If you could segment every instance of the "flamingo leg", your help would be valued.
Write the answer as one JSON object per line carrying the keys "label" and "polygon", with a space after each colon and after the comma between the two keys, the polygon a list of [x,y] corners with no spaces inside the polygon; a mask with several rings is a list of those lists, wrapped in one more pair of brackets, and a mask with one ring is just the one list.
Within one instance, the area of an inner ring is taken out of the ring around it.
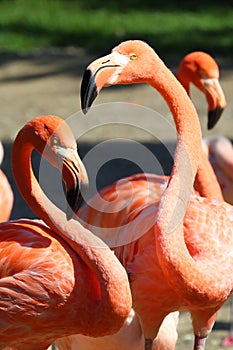
{"label": "flamingo leg", "polygon": [[153,342],[153,340],[151,339],[146,338],[145,341],[145,350],[152,350]]}
{"label": "flamingo leg", "polygon": [[206,337],[202,338],[204,337],[201,337],[195,336],[194,350],[204,350],[205,348]]}

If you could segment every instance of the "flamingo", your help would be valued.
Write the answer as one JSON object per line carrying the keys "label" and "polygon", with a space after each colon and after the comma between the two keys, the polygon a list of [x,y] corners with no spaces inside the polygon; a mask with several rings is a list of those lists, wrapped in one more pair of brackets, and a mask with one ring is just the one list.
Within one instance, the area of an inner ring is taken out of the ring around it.
{"label": "flamingo", "polygon": [[[11,188],[10,184],[6,176],[2,170],[0,168],[0,222],[6,221],[9,220],[13,206],[13,192]],[[0,144],[0,165],[1,165],[3,158],[4,154],[4,150],[1,141]]]}
{"label": "flamingo", "polygon": [[[14,177],[22,195],[36,215],[43,221],[24,219],[0,223],[0,231],[1,235],[0,246],[1,276],[0,281],[0,349],[10,348],[14,350],[18,349],[30,350],[35,349],[42,350],[47,349],[58,337],[79,333],[94,337],[115,333],[120,329],[128,315],[132,305],[131,294],[125,270],[109,248],[76,220],[72,219],[73,211],[77,211],[80,204],[81,192],[87,186],[87,176],[77,152],[76,142],[71,130],[61,118],[54,116],[41,116],[33,119],[20,130],[14,142],[12,152],[12,165]],[[31,153],[34,148],[41,154],[54,166],[58,168],[62,167],[62,174],[67,190],[66,195],[68,202],[66,214],[52,203],[44,194],[33,172],[31,164]]]}
{"label": "flamingo", "polygon": [[[86,217],[84,221],[95,223],[94,221],[101,216],[101,223],[105,228],[114,221],[114,226],[120,225],[123,218],[139,206],[160,199],[167,179],[150,174],[139,174],[127,178],[114,184],[109,186],[100,192],[103,202],[108,203],[108,213],[92,209],[94,208],[101,208],[101,204],[96,197],[90,202],[88,208],[90,216]],[[212,128],[217,123],[226,104],[225,97],[218,80],[219,76],[219,71],[218,66],[214,59],[206,53],[202,52],[194,52],[185,56],[180,63],[177,77],[184,86],[189,95],[189,86],[190,82],[194,83],[198,88],[206,94],[209,107],[208,118],[208,128]],[[95,348],[118,348],[123,346],[126,349],[131,348],[132,341],[136,350],[136,343],[139,349],[143,348],[141,344],[142,334],[137,318],[132,309],[132,314],[119,332],[111,336],[107,336],[102,338],[90,338],[80,335],[59,339],[56,343],[60,350],[71,350],[80,346],[85,350]],[[177,338],[177,333],[176,328],[178,320],[178,313],[174,312],[165,318],[161,326],[158,334],[153,343],[153,349],[174,349]],[[211,198],[216,195],[217,199],[222,199],[218,189],[213,191],[213,187],[207,186],[209,192],[205,191],[205,195]],[[134,188],[130,203],[128,191],[130,189],[129,182]],[[120,210],[116,210],[119,206],[124,209]],[[203,185],[198,189],[202,191]],[[206,169],[207,176],[208,178],[208,170]],[[149,190],[147,193],[148,187],[149,182]]]}
{"label": "flamingo", "polygon": [[[179,65],[178,74],[178,78],[184,86],[189,95],[189,85],[191,81],[202,91],[206,93],[207,101],[209,105],[208,122],[208,128],[212,128],[219,119],[222,112],[226,104],[225,96],[218,81],[219,73],[218,65],[212,57],[206,53],[202,52],[194,52],[185,56]],[[116,206],[120,204],[126,210],[117,211],[117,217],[119,224],[125,215],[137,208],[135,204],[139,205],[139,200],[141,205],[145,205],[144,201],[148,200],[148,196],[144,195],[148,185],[147,181],[150,181],[150,190],[149,201],[153,201],[157,198],[160,198],[162,194],[161,187],[161,178],[159,179],[155,176],[146,174],[146,177],[138,175],[128,178],[123,182],[121,181],[116,184],[111,185],[106,188],[100,194],[104,201],[109,203],[108,208],[109,212],[116,212]],[[159,333],[153,344],[154,349],[168,348],[168,337],[163,336],[166,329],[169,336],[170,344],[170,348],[174,349],[177,338],[177,333],[176,329],[178,314],[176,313],[170,318],[166,317],[161,325]],[[92,203],[90,203],[92,217],[99,217],[101,214],[101,223],[106,226],[107,222],[112,222],[112,216],[105,213],[100,214],[97,210],[94,214]],[[80,336],[76,339],[74,335],[67,341],[60,340],[60,349],[63,349],[63,342],[65,342],[68,350],[68,343],[71,350],[75,343],[76,347],[81,341]],[[133,183],[134,190],[133,197],[134,201],[128,201],[128,182]],[[104,344],[108,347],[111,340],[115,344],[118,334],[116,334],[113,341],[112,337],[105,338]],[[216,192],[211,191],[204,193],[211,198]],[[96,198],[94,198],[94,206],[100,209],[100,203],[96,203]],[[222,199],[221,196],[217,190],[217,198]],[[166,345],[162,345],[163,339],[166,339]],[[128,330],[132,336],[132,329],[128,329]],[[123,338],[119,337],[120,345]],[[116,195],[118,199],[117,204],[115,200]],[[92,340],[93,346],[97,344]],[[138,335],[136,331],[135,335],[136,339]],[[102,220],[104,214],[105,222]],[[125,206],[121,204],[125,202]],[[91,220],[86,218],[88,222]],[[114,225],[117,225],[116,220]]]}
{"label": "flamingo", "polygon": [[[212,56],[205,52],[199,51],[195,51],[186,55],[181,61],[178,68],[177,78],[183,86],[190,97],[190,83],[194,84],[199,90],[205,94],[208,105],[208,117],[207,128],[212,129],[218,121],[226,105],[225,95],[219,82],[219,68],[217,63]],[[212,169],[206,165],[203,167],[199,167],[196,178],[195,187],[202,196],[210,198],[223,199],[223,198],[216,186],[216,180],[217,182],[216,171],[214,176]],[[202,157],[206,158],[203,154]],[[203,147],[206,149],[203,143]],[[206,161],[204,158],[204,164]]]}
{"label": "flamingo", "polygon": [[[232,232],[233,210],[231,206],[221,200],[219,202],[193,195],[190,197],[195,176],[201,165],[199,161],[202,157],[200,125],[194,108],[185,91],[152,49],[146,43],[139,41],[128,41],[122,43],[112,51],[112,53],[93,62],[88,66],[83,79],[81,91],[82,105],[83,111],[87,112],[102,87],[117,84],[124,84],[146,82],[158,90],[167,102],[173,115],[177,130],[178,138],[172,173],[168,183],[163,177],[162,181],[165,190],[159,203],[148,203],[146,207],[140,207],[133,212],[119,224],[119,218],[115,226],[113,215],[107,225],[117,228],[112,236],[108,235],[109,228],[96,227],[96,232],[114,249],[115,253],[128,271],[133,299],[133,306],[140,319],[146,339],[145,343],[147,348],[151,349],[152,341],[156,336],[162,321],[169,312],[176,310],[188,310],[191,314],[195,338],[194,349],[204,349],[206,339],[210,332],[215,321],[217,311],[232,293],[232,251],[230,247],[232,243]],[[91,221],[91,214],[85,208],[81,217],[92,229],[101,222],[101,214]],[[140,236],[134,237],[137,232],[142,232]],[[123,242],[130,235],[130,240]],[[213,185],[217,188],[216,181]],[[133,230],[130,234],[129,227]]]}
{"label": "flamingo", "polygon": [[[192,52],[184,57],[180,63],[177,77],[189,94],[189,86],[191,82],[206,94],[207,101],[209,106],[208,119],[208,129],[213,128],[219,119],[226,104],[225,96],[219,83],[219,69],[217,64],[211,56],[203,52]],[[112,217],[111,213],[116,212],[116,201],[112,201],[116,195],[116,187],[117,191],[118,203],[126,209],[117,213],[117,219],[121,222],[124,217],[137,208],[137,205],[145,205],[144,201],[148,199],[143,193],[147,190],[148,185],[147,181],[150,181],[150,192],[149,201],[152,202],[157,198],[158,200],[162,195],[160,179],[150,174],[146,174],[144,178],[140,175],[128,178],[124,183],[120,182],[109,186],[100,193],[101,197],[110,204],[108,208],[110,215],[104,213],[105,217],[100,220],[106,228],[107,221],[112,222]],[[130,348],[133,341],[135,350],[137,345],[140,350],[142,348],[141,341],[142,337],[142,333],[136,317],[132,309],[132,313],[122,329],[117,333],[111,336],[93,339],[80,335],[59,339],[56,343],[60,350],[71,350],[80,346],[85,350],[101,348],[103,350],[104,347],[113,349],[114,345],[117,349],[122,346],[126,349]],[[178,312],[165,318],[160,328],[159,333],[153,343],[153,349],[174,349],[177,338],[176,325],[177,327]],[[218,189],[213,189],[213,186],[209,187],[210,179],[208,184],[202,185],[202,175],[205,171],[208,175],[208,168],[203,171],[202,169],[201,175],[197,176],[196,185],[201,193],[205,196],[212,198],[216,195],[217,199],[223,199]],[[134,201],[129,203],[127,182],[134,183],[136,190],[133,195]],[[100,213],[91,209],[91,214],[92,218],[99,217]],[[96,204],[96,197],[93,201],[98,209],[100,204]],[[169,337],[164,337],[165,329]],[[167,344],[162,344],[165,338]],[[126,203],[125,208],[122,203]],[[91,202],[89,208],[92,208]],[[168,346],[168,340],[171,342]],[[85,220],[90,221],[86,218]]]}
{"label": "flamingo", "polygon": [[190,95],[190,83],[192,83],[201,91],[205,94],[208,105],[208,119],[207,128],[211,129],[215,126],[219,119],[223,111],[226,106],[226,100],[223,91],[219,82],[219,68],[217,63],[212,56],[205,52],[199,51],[195,51],[186,55],[181,61],[178,68],[177,78],[183,86],[188,94]]}

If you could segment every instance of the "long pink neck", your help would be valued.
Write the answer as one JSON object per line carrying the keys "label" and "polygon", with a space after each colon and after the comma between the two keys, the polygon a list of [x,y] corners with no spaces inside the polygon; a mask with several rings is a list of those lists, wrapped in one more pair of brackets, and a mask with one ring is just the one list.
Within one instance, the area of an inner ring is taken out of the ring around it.
{"label": "long pink neck", "polygon": [[[173,115],[177,130],[178,138],[171,177],[167,188],[161,200],[158,212],[157,220],[155,226],[155,231],[156,247],[159,260],[164,273],[175,290],[186,300],[191,303],[195,300],[195,296],[199,295],[199,304],[218,298],[218,292],[214,286],[215,282],[211,276],[211,271],[204,274],[203,269],[194,260],[190,255],[184,240],[183,223],[184,217],[189,201],[202,150],[201,147],[201,130],[198,117],[193,105],[186,92],[170,71],[166,68],[161,60],[161,67],[155,71],[156,76],[152,77],[149,83],[160,92],[166,101]],[[190,281],[190,270],[195,277]],[[209,287],[213,285],[213,289]]]}
{"label": "long pink neck", "polygon": [[[31,153],[33,149],[32,134],[28,132],[28,128],[24,128],[18,135],[14,143],[12,153],[12,164],[14,176],[22,195],[35,214],[41,219],[55,232],[69,244],[86,265],[90,273],[87,279],[91,278],[92,282],[95,286],[95,290],[93,290],[93,301],[87,300],[88,304],[91,309],[91,320],[92,328],[86,331],[95,334],[95,320],[96,322],[96,329],[101,330],[103,334],[117,330],[121,327],[131,308],[131,294],[126,273],[117,259],[107,246],[99,239],[81,225],[78,221],[74,220],[67,221],[65,214],[50,201],[45,195],[41,189],[34,175],[31,164]],[[99,324],[99,315],[101,315],[101,327]],[[88,316],[83,314],[83,319]]]}
{"label": "long pink neck", "polygon": [[[206,155],[202,149],[200,156],[200,160],[195,180],[194,186],[201,196],[211,199],[215,199],[220,201],[224,201],[221,189],[213,169]],[[185,73],[184,67],[182,67],[183,71],[178,71],[177,79],[178,79],[186,91],[189,96],[189,90],[190,80],[188,71],[185,77]],[[186,71],[189,69],[185,67]]]}

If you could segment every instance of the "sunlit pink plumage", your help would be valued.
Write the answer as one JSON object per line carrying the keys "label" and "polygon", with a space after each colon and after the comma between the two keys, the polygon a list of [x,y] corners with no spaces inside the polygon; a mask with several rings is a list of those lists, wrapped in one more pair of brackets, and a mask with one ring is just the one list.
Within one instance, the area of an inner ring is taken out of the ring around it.
{"label": "sunlit pink plumage", "polygon": [[[125,271],[110,249],[75,220],[71,219],[71,209],[76,211],[79,205],[78,186],[86,186],[86,173],[77,153],[76,141],[71,130],[63,120],[54,116],[43,116],[35,118],[26,124],[18,134],[13,145],[12,156],[12,166],[16,182],[23,196],[37,216],[46,222],[25,219],[1,223],[0,256],[1,269],[0,282],[0,349],[23,350],[45,350],[53,341],[61,336],[80,333],[91,336],[101,336],[114,333],[120,329],[128,315],[132,306],[130,289]],[[60,169],[66,186],[69,209],[66,214],[55,206],[43,193],[33,173],[31,163],[31,153],[34,148],[56,167]]]}
{"label": "sunlit pink plumage", "polygon": [[[13,192],[11,188],[10,184],[6,176],[2,170],[0,168],[0,222],[7,221],[10,217],[13,206]],[[2,162],[4,154],[2,143],[0,141],[0,167]]]}
{"label": "sunlit pink plumage", "polygon": [[[82,100],[84,110],[90,106],[97,94],[103,86],[124,83],[147,82],[156,88],[167,101],[175,119],[179,136],[172,175],[167,187],[163,187],[164,192],[162,202],[155,204],[150,204],[143,210],[136,204],[137,209],[120,223],[119,216],[110,214],[106,224],[107,230],[101,227],[101,202],[96,202],[97,210],[92,210],[93,218],[90,209],[86,208],[81,212],[81,217],[90,224],[89,227],[106,240],[109,245],[113,247],[116,254],[128,271],[133,297],[133,305],[142,322],[144,333],[148,339],[153,339],[156,335],[163,318],[168,312],[179,309],[186,309],[191,313],[195,337],[195,349],[204,348],[204,343],[215,321],[216,312],[232,292],[232,277],[230,272],[232,265],[232,253],[230,248],[233,214],[232,207],[222,202],[217,203],[197,196],[192,197],[185,217],[183,229],[179,224],[173,234],[167,235],[169,219],[174,219],[188,208],[186,207],[192,188],[192,182],[198,165],[201,152],[200,126],[197,120],[196,112],[180,86],[151,49],[144,43],[137,41],[123,43],[113,50],[112,54],[97,60],[90,65],[83,82]],[[129,244],[124,244],[122,237],[128,237],[131,222],[131,235],[142,234]],[[112,237],[108,236],[109,227],[120,227]],[[185,158],[182,154],[182,143],[189,152],[189,159]],[[223,198],[215,179],[213,186],[218,187],[219,199]],[[187,160],[191,161],[193,173],[188,165]],[[106,188],[101,194],[108,197]],[[182,182],[182,189],[178,186],[179,178]],[[223,222],[216,220],[216,216],[221,217]],[[182,199],[179,206],[173,205]],[[173,211],[180,208],[173,217]],[[143,192],[142,197],[149,195],[147,190],[147,194]],[[110,196],[116,197],[113,190]],[[118,199],[122,198],[120,191]],[[148,183],[145,178],[146,185],[148,189]],[[90,80],[95,75],[95,79]],[[156,233],[154,237],[154,228]]]}

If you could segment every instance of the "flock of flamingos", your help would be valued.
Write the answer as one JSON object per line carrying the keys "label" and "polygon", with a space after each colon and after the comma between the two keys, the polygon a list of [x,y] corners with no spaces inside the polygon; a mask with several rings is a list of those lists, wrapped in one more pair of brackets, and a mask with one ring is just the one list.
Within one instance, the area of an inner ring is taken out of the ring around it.
{"label": "flock of flamingos", "polygon": [[[72,131],[63,119],[52,115],[36,117],[23,126],[16,137],[12,150],[12,169],[16,183],[23,197],[40,220],[21,219],[9,221],[13,202],[13,193],[4,173],[0,171],[0,257],[1,267],[0,290],[0,350],[43,350],[55,348],[62,350],[92,350],[96,349],[123,350],[171,350],[175,348],[178,336],[177,329],[180,310],[189,312],[192,320],[194,339],[194,350],[204,350],[206,340],[215,322],[218,310],[231,296],[233,289],[233,149],[230,141],[223,137],[213,137],[203,141],[198,116],[189,96],[189,84],[192,83],[205,94],[208,105],[208,129],[215,127],[227,103],[219,82],[219,69],[214,59],[204,52],[192,52],[180,62],[177,79],[147,43],[137,40],[123,42],[113,49],[111,53],[92,62],[84,72],[81,88],[81,103],[83,112],[87,113],[102,87],[119,84],[148,83],[160,93],[170,108],[177,131],[177,140],[171,176],[159,176],[155,174],[136,174],[100,190],[101,196],[95,196],[81,207],[82,197],[88,186],[87,174],[77,151],[76,141]],[[34,148],[60,171],[66,188],[67,212],[63,212],[45,196],[33,172],[30,157]],[[224,342],[225,347],[233,344],[233,336],[230,332]],[[110,210],[105,211],[107,201]],[[1,145],[0,155],[4,156]],[[129,183],[131,200],[128,193]]]}

